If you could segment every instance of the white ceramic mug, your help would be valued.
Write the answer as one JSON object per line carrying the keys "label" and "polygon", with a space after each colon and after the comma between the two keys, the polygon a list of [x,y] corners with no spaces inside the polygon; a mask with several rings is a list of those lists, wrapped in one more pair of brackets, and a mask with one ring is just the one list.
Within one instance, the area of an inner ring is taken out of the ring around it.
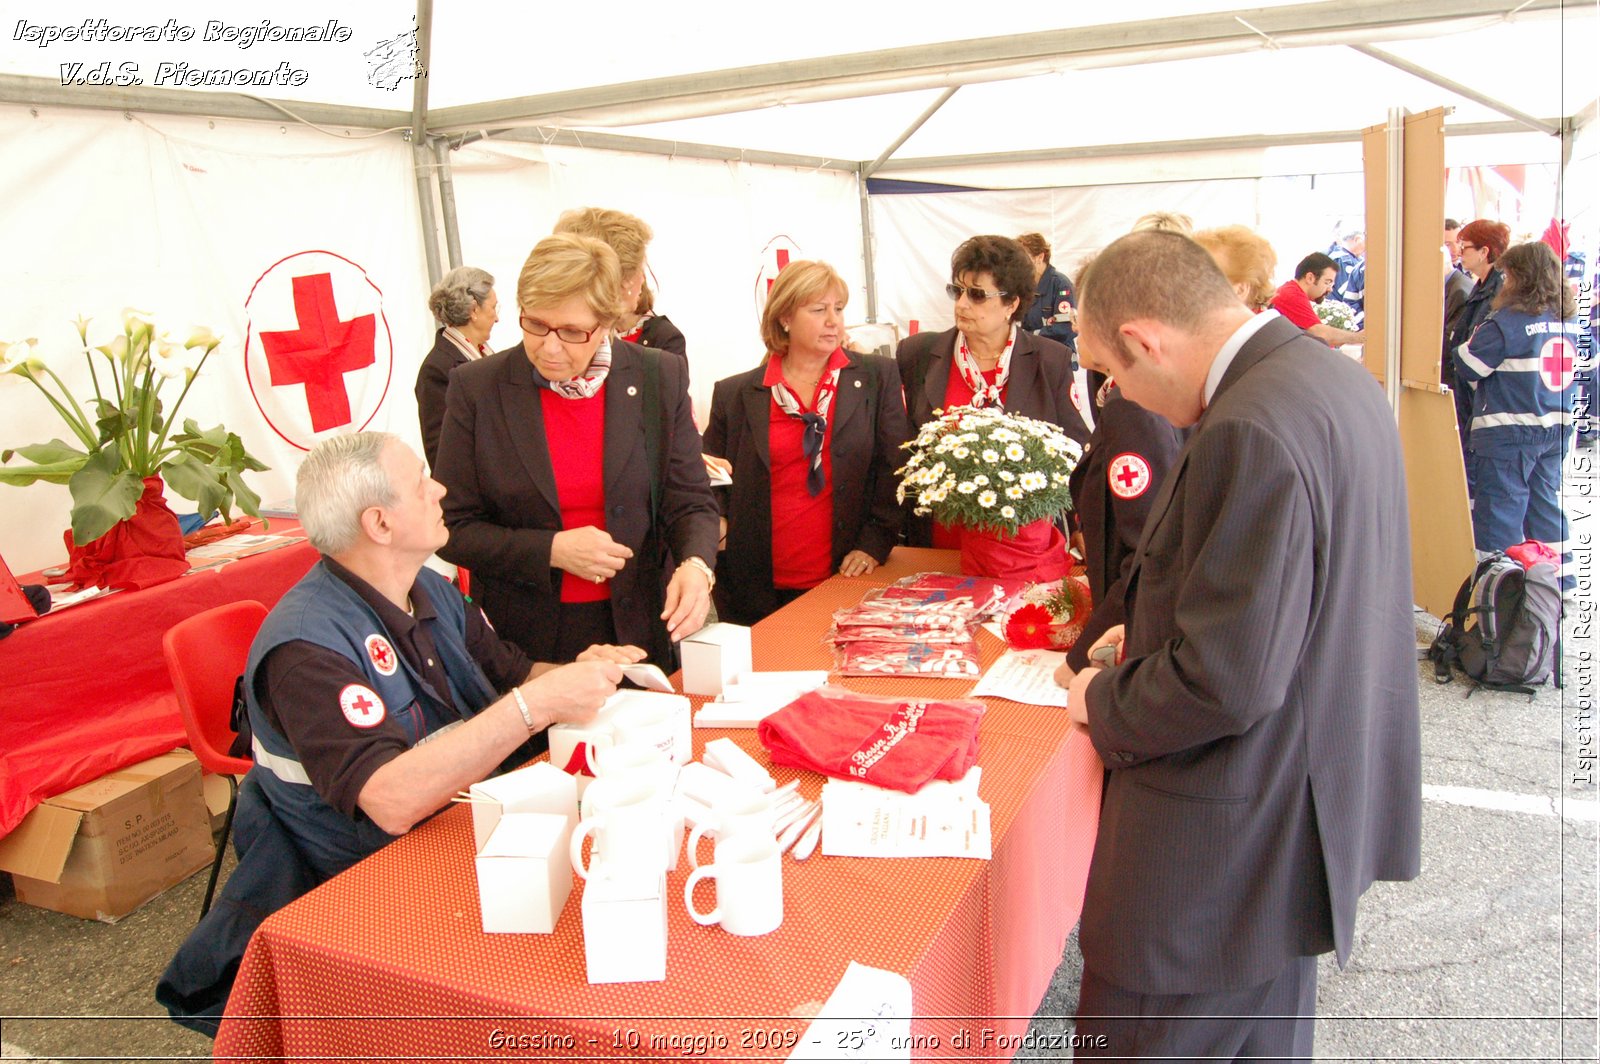
{"label": "white ceramic mug", "polygon": [[668,848],[673,838],[670,804],[664,799],[656,781],[639,776],[619,776],[597,779],[587,790],[584,797],[584,818],[573,832],[570,843],[570,858],[574,871],[583,879],[589,879],[589,869],[583,864],[582,845],[585,838],[594,835],[591,862],[601,853],[609,863],[627,862],[644,871],[662,872],[668,868]]}
{"label": "white ceramic mug", "polygon": [[678,727],[673,708],[654,703],[647,704],[636,703],[619,707],[609,720],[618,742],[643,743],[657,747],[668,759],[675,760]]}
{"label": "white ceramic mug", "polygon": [[656,745],[638,741],[624,741],[608,747],[597,749],[591,745],[585,748],[586,761],[590,774],[596,777],[626,775],[642,771],[660,771],[670,764],[670,757]]}
{"label": "white ceramic mug", "polygon": [[774,838],[774,807],[770,795],[753,791],[735,801],[717,805],[713,809],[713,816],[697,825],[689,837],[688,854],[691,868],[699,868],[698,845],[702,837],[710,836],[718,842],[736,835],[751,834],[770,840]]}
{"label": "white ceramic mug", "polygon": [[[713,864],[697,868],[689,873],[684,886],[685,905],[691,918],[703,925],[720,924],[729,933],[742,936],[763,935],[777,929],[783,921],[783,903],[781,853],[774,839],[748,833],[729,837],[717,843]],[[707,914],[695,909],[692,893],[696,884],[707,878],[716,880],[717,907]]]}

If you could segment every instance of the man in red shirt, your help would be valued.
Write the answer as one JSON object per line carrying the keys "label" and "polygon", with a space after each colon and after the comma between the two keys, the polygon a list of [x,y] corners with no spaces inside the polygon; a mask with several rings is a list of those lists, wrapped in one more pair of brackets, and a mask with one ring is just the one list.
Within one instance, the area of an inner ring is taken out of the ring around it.
{"label": "man in red shirt", "polygon": [[1315,252],[1302,259],[1297,267],[1294,279],[1286,282],[1279,288],[1271,306],[1290,321],[1331,346],[1364,343],[1363,334],[1336,328],[1320,321],[1313,304],[1321,301],[1332,288],[1338,273],[1338,266],[1331,257],[1323,253]]}

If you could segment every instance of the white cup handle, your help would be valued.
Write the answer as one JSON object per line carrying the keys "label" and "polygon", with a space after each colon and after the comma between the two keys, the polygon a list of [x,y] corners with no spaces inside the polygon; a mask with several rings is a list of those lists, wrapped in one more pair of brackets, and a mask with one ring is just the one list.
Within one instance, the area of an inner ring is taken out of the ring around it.
{"label": "white cup handle", "polygon": [[698,923],[704,925],[712,925],[720,923],[721,918],[720,907],[714,909],[708,914],[702,914],[695,907],[692,896],[695,885],[703,879],[716,877],[718,870],[714,864],[696,868],[690,872],[685,882],[684,891],[685,905],[689,915]]}
{"label": "white cup handle", "polygon": [[582,860],[582,846],[584,838],[593,834],[603,823],[601,818],[591,817],[583,820],[571,836],[569,851],[571,863],[575,873],[582,879],[587,880],[589,876]]}
{"label": "white cup handle", "polygon": [[701,839],[708,835],[719,837],[716,820],[706,820],[698,823],[690,835],[687,847],[688,857],[691,869],[696,869],[700,867],[698,859],[698,845]]}

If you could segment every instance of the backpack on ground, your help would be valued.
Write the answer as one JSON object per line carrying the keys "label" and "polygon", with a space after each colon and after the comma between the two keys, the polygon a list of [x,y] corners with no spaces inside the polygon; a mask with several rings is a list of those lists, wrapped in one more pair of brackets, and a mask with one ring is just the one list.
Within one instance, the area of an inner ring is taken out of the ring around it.
{"label": "backpack on ground", "polygon": [[1458,664],[1469,678],[1486,688],[1534,694],[1530,685],[1552,681],[1560,688],[1560,624],[1562,601],[1557,568],[1543,561],[1526,568],[1501,551],[1482,560],[1460,588],[1449,617],[1428,650],[1437,683],[1450,683],[1452,664]]}

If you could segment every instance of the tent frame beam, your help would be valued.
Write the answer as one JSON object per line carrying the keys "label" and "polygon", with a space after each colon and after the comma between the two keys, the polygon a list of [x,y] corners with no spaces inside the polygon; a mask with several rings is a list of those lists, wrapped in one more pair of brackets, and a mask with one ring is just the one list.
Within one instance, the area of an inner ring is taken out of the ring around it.
{"label": "tent frame beam", "polygon": [[1349,45],[1351,50],[1400,70],[1412,76],[1496,111],[1536,131],[1552,136],[1561,135],[1561,122],[1557,121],[1541,120],[1478,91],[1384,50],[1366,45]]}

